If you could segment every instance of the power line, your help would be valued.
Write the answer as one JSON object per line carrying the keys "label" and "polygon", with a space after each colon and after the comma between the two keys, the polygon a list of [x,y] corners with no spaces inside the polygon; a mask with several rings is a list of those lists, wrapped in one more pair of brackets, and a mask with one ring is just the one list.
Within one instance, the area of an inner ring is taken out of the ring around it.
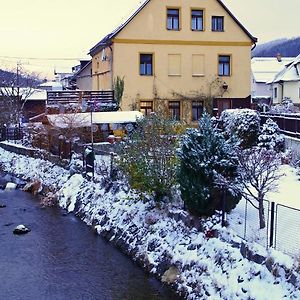
{"label": "power line", "polygon": [[46,58],[32,57],[23,57],[7,56],[1,56],[0,54],[0,58],[16,59],[33,60],[43,60],[41,61],[45,60],[52,61],[50,60],[54,61],[63,60],[67,61],[82,60],[88,60],[85,58],[86,59],[82,58],[53,58],[55,57],[48,58],[50,57]]}

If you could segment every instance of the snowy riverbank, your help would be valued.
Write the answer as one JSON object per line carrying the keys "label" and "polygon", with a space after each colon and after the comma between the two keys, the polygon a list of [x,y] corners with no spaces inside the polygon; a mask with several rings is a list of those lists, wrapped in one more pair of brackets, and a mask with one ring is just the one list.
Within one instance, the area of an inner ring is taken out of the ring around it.
{"label": "snowy riverbank", "polygon": [[[127,186],[121,183],[114,185],[110,188],[100,185],[101,177],[97,175],[95,183],[88,181],[78,174],[70,176],[69,171],[43,160],[30,158],[14,154],[0,149],[0,162],[3,170],[13,173],[27,180],[35,178],[39,178],[44,185],[56,188],[60,206],[71,212],[75,212],[88,224],[94,227],[97,232],[120,247],[125,252],[149,271],[155,274],[164,281],[173,285],[176,290],[189,299],[270,299],[295,299],[300,298],[299,273],[292,271],[294,262],[290,257],[273,250],[267,251],[255,243],[245,246],[239,238],[233,232],[213,224],[213,220],[209,220],[203,224],[199,224],[189,217],[187,213],[175,205],[158,209],[152,202],[143,203],[134,192],[128,190]],[[244,258],[246,252],[252,252],[254,262]],[[244,250],[240,250],[241,243]]]}

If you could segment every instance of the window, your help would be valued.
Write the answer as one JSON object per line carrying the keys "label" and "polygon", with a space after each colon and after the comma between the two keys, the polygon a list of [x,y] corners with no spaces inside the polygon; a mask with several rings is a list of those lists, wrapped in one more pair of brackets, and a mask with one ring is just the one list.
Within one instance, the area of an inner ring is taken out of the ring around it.
{"label": "window", "polygon": [[205,74],[205,68],[204,59],[204,55],[200,54],[193,54],[192,57],[192,76],[196,77],[199,76],[204,76]]}
{"label": "window", "polygon": [[180,120],[180,102],[178,101],[169,101],[169,114],[170,118],[176,120]]}
{"label": "window", "polygon": [[181,55],[179,54],[169,54],[168,57],[168,75],[171,76],[180,76],[181,74]]}
{"label": "window", "polygon": [[141,101],[140,104],[140,111],[146,116],[150,114],[152,111],[153,113],[153,101]]}
{"label": "window", "polygon": [[170,30],[179,30],[179,9],[167,9],[167,29]]}
{"label": "window", "polygon": [[224,31],[224,17],[222,16],[212,16],[212,31]]}
{"label": "window", "polygon": [[274,90],[274,98],[277,98],[277,87],[275,87]]}
{"label": "window", "polygon": [[192,10],[191,13],[191,29],[195,31],[202,31],[204,30],[203,25],[203,10]]}
{"label": "window", "polygon": [[192,104],[192,121],[198,121],[200,118],[203,112],[203,102],[201,101],[193,101]]}
{"label": "window", "polygon": [[218,75],[221,76],[230,76],[230,71],[231,73],[230,66],[230,56],[228,55],[220,55],[219,58]]}
{"label": "window", "polygon": [[140,75],[144,75],[149,76],[153,75],[153,55],[151,54],[140,54]]}

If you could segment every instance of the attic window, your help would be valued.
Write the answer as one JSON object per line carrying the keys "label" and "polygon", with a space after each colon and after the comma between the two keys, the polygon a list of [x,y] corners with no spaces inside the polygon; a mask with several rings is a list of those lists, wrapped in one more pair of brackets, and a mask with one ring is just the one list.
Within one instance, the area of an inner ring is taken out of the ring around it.
{"label": "attic window", "polygon": [[224,17],[222,16],[212,16],[212,31],[217,31],[221,32],[224,31]]}
{"label": "attic window", "polygon": [[180,26],[179,21],[179,9],[167,9],[167,29],[170,30],[179,30]]}
{"label": "attic window", "polygon": [[203,31],[203,10],[192,10],[191,13],[191,29],[194,31]]}

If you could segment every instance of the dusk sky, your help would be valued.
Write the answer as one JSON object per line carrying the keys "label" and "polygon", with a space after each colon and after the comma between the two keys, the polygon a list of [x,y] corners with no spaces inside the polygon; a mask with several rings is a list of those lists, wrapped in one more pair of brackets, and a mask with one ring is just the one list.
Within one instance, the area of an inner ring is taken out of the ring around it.
{"label": "dusk sky", "polygon": [[[5,69],[10,68],[15,65],[17,60],[21,61],[23,68],[36,71],[51,78],[55,66],[58,71],[70,71],[70,67],[76,64],[76,60],[50,60],[53,58],[88,59],[87,54],[90,48],[106,34],[119,25],[137,6],[141,2],[137,0],[113,0],[107,1],[99,0],[0,0],[1,6],[0,31],[1,44],[0,51],[0,68]],[[248,30],[262,42],[279,38],[300,36],[300,21],[299,16],[300,0],[287,0],[283,2],[279,0],[223,0],[226,5]],[[48,60],[39,60],[43,58]]]}

